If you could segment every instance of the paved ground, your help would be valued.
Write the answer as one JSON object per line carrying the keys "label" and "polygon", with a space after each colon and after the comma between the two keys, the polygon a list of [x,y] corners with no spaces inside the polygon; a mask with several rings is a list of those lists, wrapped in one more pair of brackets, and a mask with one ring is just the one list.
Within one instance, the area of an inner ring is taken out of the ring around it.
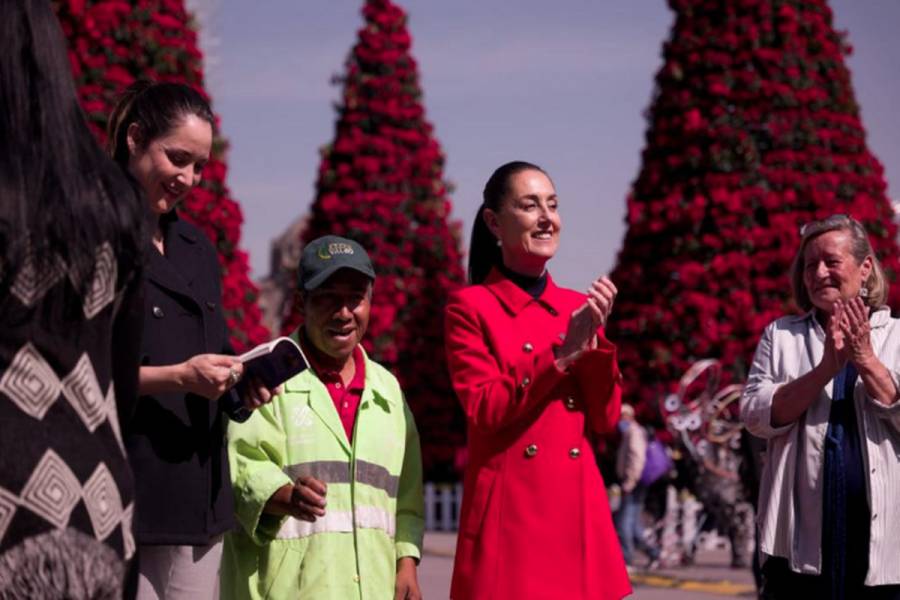
{"label": "paved ground", "polygon": [[[690,567],[660,569],[652,572],[637,570],[630,575],[635,592],[630,598],[636,600],[706,600],[744,598],[755,598],[752,574],[746,569],[731,569],[728,565],[729,559],[725,550],[698,550],[696,564]],[[426,600],[446,600],[448,596],[455,543],[455,533],[428,532],[425,538],[423,559],[419,569],[419,580]]]}

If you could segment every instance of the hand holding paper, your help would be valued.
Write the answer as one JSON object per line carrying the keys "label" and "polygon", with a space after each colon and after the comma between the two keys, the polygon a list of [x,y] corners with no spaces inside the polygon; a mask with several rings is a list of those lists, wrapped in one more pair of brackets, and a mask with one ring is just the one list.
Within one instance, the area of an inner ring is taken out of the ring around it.
{"label": "hand holding paper", "polygon": [[267,389],[274,390],[289,379],[308,368],[308,362],[299,346],[292,339],[285,337],[281,337],[264,344],[258,346],[237,358],[244,364],[244,378],[256,378]]}

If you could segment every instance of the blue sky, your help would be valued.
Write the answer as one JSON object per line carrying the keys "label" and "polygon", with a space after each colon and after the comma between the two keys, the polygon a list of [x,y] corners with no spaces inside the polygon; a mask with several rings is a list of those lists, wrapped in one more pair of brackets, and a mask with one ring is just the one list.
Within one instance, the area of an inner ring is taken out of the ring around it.
{"label": "blue sky", "polygon": [[[674,19],[664,0],[455,1],[409,0],[399,3],[409,12],[414,56],[419,64],[426,112],[447,157],[445,177],[455,184],[453,218],[461,220],[468,236],[484,182],[495,167],[511,159],[525,159],[544,166],[553,178],[562,202],[563,232],[561,249],[549,267],[560,284],[584,289],[592,279],[612,268],[624,234],[625,196],[638,171],[655,73],[661,65],[661,48]],[[197,9],[201,24],[201,42],[207,55],[206,82],[230,144],[228,184],[245,211],[242,246],[250,253],[254,279],[268,272],[270,241],[307,210],[313,198],[319,147],[332,140],[335,113],[332,105],[341,91],[329,81],[339,72],[361,24],[361,1],[271,0],[261,4],[232,0],[198,0],[188,3]],[[896,116],[900,81],[896,75],[900,57],[900,3],[895,0],[833,0],[837,28],[848,30],[855,53],[848,61],[871,147],[884,166],[889,184],[900,175],[900,119]]]}

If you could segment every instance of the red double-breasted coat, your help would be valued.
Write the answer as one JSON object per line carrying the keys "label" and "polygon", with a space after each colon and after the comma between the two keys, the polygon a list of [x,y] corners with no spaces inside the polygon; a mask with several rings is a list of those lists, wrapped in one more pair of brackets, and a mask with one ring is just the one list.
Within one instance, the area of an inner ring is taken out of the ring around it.
{"label": "red double-breasted coat", "polygon": [[556,286],[549,276],[545,292],[536,300],[494,269],[483,284],[468,287],[451,294],[446,311],[447,360],[454,387],[467,417],[469,449],[451,594],[452,600],[498,600],[619,599],[632,592],[611,517],[604,485],[592,452],[591,433],[607,432],[614,428],[620,413],[621,396],[615,346],[599,332],[599,348],[584,353],[565,373],[556,367],[552,346],[561,344],[572,311],[585,302],[585,295]]}

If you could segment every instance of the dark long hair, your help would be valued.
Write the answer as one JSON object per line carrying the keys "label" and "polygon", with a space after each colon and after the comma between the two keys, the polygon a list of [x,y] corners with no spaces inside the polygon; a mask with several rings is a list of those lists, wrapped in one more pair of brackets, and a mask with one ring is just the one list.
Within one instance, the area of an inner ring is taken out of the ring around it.
{"label": "dark long hair", "polygon": [[206,121],[215,129],[214,116],[208,103],[198,91],[181,83],[164,82],[158,83],[147,80],[139,80],[127,88],[119,98],[110,116],[107,129],[108,137],[108,152],[124,171],[128,169],[130,155],[127,140],[127,132],[131,124],[137,124],[142,148],[158,137],[164,135],[177,126],[186,115],[194,115]]}
{"label": "dark long hair", "polygon": [[48,0],[0,0],[0,175],[0,299],[7,298],[10,287],[23,267],[33,268],[39,278],[56,268],[62,257],[78,294],[64,293],[66,307],[74,308],[88,291],[93,279],[96,251],[105,241],[111,245],[121,266],[135,268],[140,264],[144,243],[145,208],[136,189],[107,156],[94,137],[79,106],[63,36],[57,19]]}
{"label": "dark long hair", "polygon": [[500,211],[503,201],[509,193],[509,183],[513,176],[525,171],[534,170],[546,174],[542,168],[534,164],[523,161],[513,161],[503,165],[496,169],[486,183],[483,193],[483,202],[479,208],[474,222],[470,241],[468,271],[468,279],[470,284],[478,284],[484,281],[494,266],[499,266],[502,262],[502,255],[495,236],[490,232],[484,219],[484,209],[490,209],[495,212]]}

